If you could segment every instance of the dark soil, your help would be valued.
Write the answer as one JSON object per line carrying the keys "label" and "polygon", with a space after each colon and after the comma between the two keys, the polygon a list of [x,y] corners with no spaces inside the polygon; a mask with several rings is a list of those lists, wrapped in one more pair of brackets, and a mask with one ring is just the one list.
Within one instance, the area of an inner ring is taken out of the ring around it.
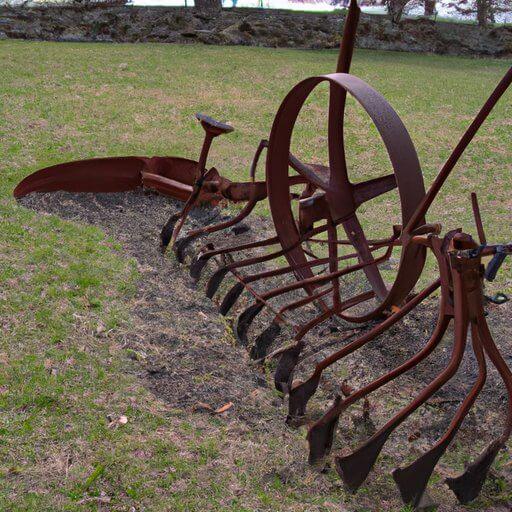
{"label": "dark soil", "polygon": [[[180,265],[171,253],[162,256],[159,247],[159,232],[167,217],[179,208],[180,204],[161,196],[140,191],[117,194],[32,194],[21,201],[26,207],[79,222],[86,222],[100,227],[122,244],[128,255],[136,260],[140,274],[136,296],[130,305],[133,323],[122,335],[124,343],[141,363],[141,376],[149,388],[173,408],[190,412],[217,408],[233,401],[232,411],[226,419],[262,432],[270,438],[285,436],[289,428],[284,425],[287,405],[273,390],[268,372],[249,358],[247,350],[240,346],[232,332],[233,318],[219,315],[216,304],[204,296],[204,281],[197,284],[189,277],[187,267]],[[390,370],[422,348],[435,324],[437,301],[432,297],[401,322],[375,341],[326,371],[320,390],[311,402],[307,420],[321,415],[338,392],[343,379],[356,389]],[[476,362],[469,342],[463,362],[456,376],[390,438],[387,449],[392,458],[391,466],[395,467],[413,454],[418,455],[433,444],[444,431],[458,406],[476,378],[477,372]],[[410,400],[444,368],[450,356],[453,337],[450,329],[442,343],[431,357],[411,372],[372,395],[370,399],[370,419],[362,420],[361,406],[356,405],[340,422],[338,438],[343,438],[345,448],[349,445],[355,446],[379,425],[383,424]],[[468,416],[458,437],[457,450],[450,450],[449,462],[440,464],[438,471],[442,476],[454,473],[453,467],[461,464],[456,453],[475,454],[502,431],[507,394],[494,368],[489,368],[488,381],[473,410]],[[315,329],[308,335],[308,348],[297,372],[299,378],[309,374],[315,362],[340,346],[337,341],[348,333],[352,339],[370,326],[354,331],[355,326],[331,321]],[[488,305],[488,320],[496,341],[508,363],[512,364],[512,309],[509,303],[502,306]],[[269,220],[253,217],[249,222],[250,231],[232,238],[238,242],[273,236]],[[194,212],[188,226],[220,221],[223,213],[218,209],[199,209]],[[267,326],[273,315],[266,311],[258,317],[250,331],[252,339]],[[302,452],[287,470],[300,474],[304,471],[306,456],[302,447]],[[310,306],[293,317],[295,321],[305,321],[318,313]],[[271,348],[290,341],[292,332],[286,329]],[[235,314],[252,302],[244,295],[230,314]],[[207,238],[217,245],[225,243],[226,233]],[[347,287],[347,294],[363,285],[353,280]],[[510,482],[510,467],[497,476]],[[463,510],[453,503],[438,510]],[[236,282],[227,278],[222,289],[226,290]],[[215,265],[211,264],[203,273],[208,277]],[[257,395],[262,397],[258,402],[247,398]],[[442,493],[447,494],[447,489],[438,484]],[[283,284],[277,278],[272,284]]]}

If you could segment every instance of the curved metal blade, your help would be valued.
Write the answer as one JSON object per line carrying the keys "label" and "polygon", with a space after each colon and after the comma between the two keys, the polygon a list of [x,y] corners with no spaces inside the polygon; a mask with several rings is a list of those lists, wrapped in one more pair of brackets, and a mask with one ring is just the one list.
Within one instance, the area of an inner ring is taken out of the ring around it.
{"label": "curved metal blade", "polygon": [[398,487],[404,503],[411,504],[415,509],[420,504],[424,495],[429,480],[436,465],[448,446],[451,439],[448,439],[446,442],[438,445],[434,448],[425,453],[408,466],[403,468],[398,468],[393,471],[392,475]]}
{"label": "curved metal blade", "polygon": [[274,383],[277,390],[285,393],[289,393],[290,385],[294,370],[297,364],[300,353],[302,349],[302,343],[299,342],[290,347],[281,354],[274,376]]}
{"label": "curved metal blade", "polygon": [[243,291],[244,287],[243,283],[237,282],[226,294],[223,300],[219,309],[221,314],[224,316],[226,316],[237,300]]}
{"label": "curved metal blade", "polygon": [[446,484],[454,493],[461,504],[465,504],[470,502],[476,498],[479,494],[492,464],[499,451],[504,446],[499,438],[489,445],[480,455],[475,461],[468,466],[463,474],[457,477],[445,479]]}
{"label": "curved metal blade", "polygon": [[392,429],[383,431],[380,435],[372,438],[358,449],[349,455],[342,457],[339,456],[335,458],[336,469],[342,480],[348,489],[355,492],[364,482],[377,459],[384,444],[392,431]]}
{"label": "curved metal blade", "polygon": [[44,168],[37,171],[28,176],[19,183],[13,193],[16,198],[22,197],[32,192],[51,192],[60,190],[70,192],[119,192],[133,190],[142,186],[142,172],[146,165],[147,159],[143,157],[129,156],[127,157],[97,158],[64,163]]}
{"label": "curved metal blade", "polygon": [[222,282],[225,277],[229,272],[229,268],[226,266],[224,266],[215,271],[208,281],[206,292],[206,296],[211,299],[212,299]]}
{"label": "curved metal blade", "polygon": [[247,332],[255,317],[263,310],[264,304],[262,303],[256,303],[244,310],[238,318],[236,329],[237,336],[240,343],[245,346],[247,345]]}
{"label": "curved metal blade", "polygon": [[[309,445],[309,455],[308,460],[311,465],[319,465],[331,451],[334,438],[334,433],[338,424],[340,415],[336,414],[329,421],[314,424],[308,431],[307,438]],[[342,400],[341,395],[338,395],[335,400],[332,408],[337,408]]]}
{"label": "curved metal blade", "polygon": [[305,415],[306,407],[309,400],[315,393],[318,387],[320,381],[321,375],[319,372],[317,375],[313,374],[309,379],[290,390],[289,399],[289,410],[287,418],[287,423],[292,421],[298,417]]}
{"label": "curved metal blade", "polygon": [[256,339],[253,346],[250,351],[250,357],[255,360],[263,358],[267,355],[269,348],[275,339],[281,332],[281,327],[278,322],[273,321]]}
{"label": "curved metal blade", "polygon": [[180,213],[176,213],[178,214],[171,215],[162,229],[160,235],[160,246],[162,253],[165,253],[169,244],[171,240],[172,234],[176,223],[180,217]]}
{"label": "curved metal blade", "polygon": [[[190,265],[189,272],[191,277],[196,280],[200,278],[202,271],[208,262],[210,258],[209,256],[203,255],[200,250],[199,254],[194,257]],[[206,247],[207,250],[213,250],[214,247],[213,244],[208,244]]]}
{"label": "curved metal blade", "polygon": [[[174,245],[173,249],[176,255],[177,259],[180,263],[183,263],[185,258],[185,250],[191,243],[203,235],[201,234],[195,234],[186,236],[185,236],[177,240]],[[172,230],[171,235],[172,237]]]}

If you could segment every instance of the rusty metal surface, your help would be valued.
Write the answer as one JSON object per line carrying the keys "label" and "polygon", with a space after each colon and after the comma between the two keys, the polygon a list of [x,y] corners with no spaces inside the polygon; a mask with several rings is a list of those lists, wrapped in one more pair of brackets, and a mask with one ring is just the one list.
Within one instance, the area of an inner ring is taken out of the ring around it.
{"label": "rusty metal surface", "polygon": [[[41,169],[25,178],[18,184],[13,193],[14,197],[19,198],[34,192],[48,192],[59,191],[95,193],[100,192],[119,192],[137,189],[144,186],[158,191],[163,194],[182,200],[189,197],[192,190],[197,162],[188,159],[177,157],[156,157],[150,158],[134,156],[122,157],[97,158],[60,164]],[[216,204],[221,198],[220,194],[204,190],[199,198],[199,203],[205,203]],[[215,170],[214,177],[218,179],[218,174]]]}
{"label": "rusty metal surface", "polygon": [[[190,275],[196,281],[217,263],[206,284],[206,294],[213,299],[227,279],[233,282],[220,301],[220,313],[227,316],[244,292],[251,298],[239,315],[234,329],[240,343],[249,349],[251,357],[261,362],[276,357],[277,363],[273,378],[277,389],[288,395],[288,423],[293,426],[303,415],[321,384],[322,372],[393,327],[440,287],[439,312],[435,330],[419,352],[364,387],[337,396],[329,410],[308,429],[309,463],[322,464],[331,451],[338,423],[348,407],[415,367],[428,357],[432,357],[451,323],[454,328],[451,359],[443,370],[410,402],[353,453],[335,456],[336,470],[351,491],[360,487],[377,460],[380,452],[393,431],[457,373],[471,331],[471,345],[480,371],[444,435],[424,454],[408,466],[394,470],[393,476],[404,502],[415,507],[421,505],[432,471],[456,434],[485,383],[488,363],[496,368],[504,383],[509,399],[505,431],[458,477],[446,479],[449,487],[463,504],[477,497],[493,461],[512,433],[512,375],[493,340],[485,319],[483,279],[493,280],[512,248],[512,244],[488,245],[476,195],[470,197],[480,244],[456,229],[442,236],[440,224],[426,222],[427,212],[470,142],[512,82],[512,66],[498,84],[459,141],[429,189],[425,188],[415,147],[401,119],[385,98],[366,82],[349,74],[360,12],[356,0],[350,1],[335,73],[306,78],[293,87],[277,110],[268,141],[264,138],[257,147],[245,182],[231,182],[206,164],[213,139],[233,131],[233,127],[200,113],[196,116],[204,130],[204,138],[198,161],[175,157],[113,157],[71,162],[40,170],[22,181],[13,193],[17,198],[34,191],[111,192],[147,187],[185,202],[180,213],[171,215],[161,231],[161,250],[171,245],[180,263],[187,261],[189,248],[212,233],[238,227],[234,235],[227,236],[222,246],[215,246],[208,239],[190,259]],[[347,95],[352,96],[368,114],[383,141],[393,173],[358,183],[352,182],[345,155],[345,110]],[[306,164],[290,151],[297,119],[310,94],[321,84],[329,85],[328,130],[327,137],[328,163]],[[317,362],[303,382],[294,381],[294,373],[308,345],[307,334],[333,316],[358,325],[376,322],[368,332],[346,343],[344,338],[329,356]],[[358,216],[359,207],[395,190],[401,207],[401,225],[390,227],[390,235],[377,241],[368,238]],[[238,214],[227,221],[186,231],[188,215],[198,204],[216,204],[222,200],[246,203]],[[261,201],[268,202],[276,235],[265,238],[237,241],[236,234],[244,232],[243,222]],[[429,251],[438,264],[438,278],[420,292],[414,293]],[[386,285],[379,267],[389,262],[395,249],[401,254],[394,282]],[[256,317],[266,309],[272,313],[271,324],[250,342],[249,336]],[[364,276],[365,290],[347,293],[346,279],[357,272]],[[285,324],[293,331],[291,343],[270,349]],[[266,150],[265,181],[256,181],[256,169]],[[317,307],[314,317],[303,320],[296,314],[300,308]],[[493,257],[485,272],[481,261],[484,255]]]}

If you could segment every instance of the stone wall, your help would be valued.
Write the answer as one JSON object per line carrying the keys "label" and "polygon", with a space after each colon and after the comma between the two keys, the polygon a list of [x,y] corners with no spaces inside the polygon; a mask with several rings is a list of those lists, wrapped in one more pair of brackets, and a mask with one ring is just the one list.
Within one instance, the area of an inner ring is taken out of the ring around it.
{"label": "stone wall", "polygon": [[[335,48],[339,43],[343,15],[338,13],[322,14],[248,9],[224,10],[217,15],[202,16],[191,9],[166,7],[120,7],[98,8],[54,7],[14,9],[0,6],[0,37],[59,41],[150,42],[188,43],[193,42],[221,45],[247,45],[277,47],[312,48]],[[386,17],[363,15],[359,27],[357,46],[362,48],[462,55],[489,56],[499,57],[512,55],[512,27],[502,27],[483,29],[473,25],[449,23],[437,23],[427,20],[405,20],[398,26],[393,25]]]}

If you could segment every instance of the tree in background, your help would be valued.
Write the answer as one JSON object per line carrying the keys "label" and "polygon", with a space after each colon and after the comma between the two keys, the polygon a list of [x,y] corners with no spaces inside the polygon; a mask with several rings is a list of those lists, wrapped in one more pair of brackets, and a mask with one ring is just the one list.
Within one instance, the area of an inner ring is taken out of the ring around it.
{"label": "tree in background", "polygon": [[436,8],[436,0],[425,0],[424,3],[424,15],[427,16],[432,16],[435,14]]}
{"label": "tree in background", "polygon": [[480,26],[486,26],[489,22],[494,23],[496,20],[496,15],[500,13],[511,12],[512,10],[512,0],[456,0],[458,1],[449,0],[446,6],[453,8],[460,14],[472,16],[476,15],[476,18]]}
{"label": "tree in background", "polygon": [[402,17],[406,5],[410,3],[410,0],[385,0],[385,4],[387,8],[389,17],[393,23],[399,23]]}
{"label": "tree in background", "polygon": [[389,17],[393,23],[399,23],[405,11],[405,8],[420,6],[424,6],[424,16],[432,16],[435,12],[436,0],[385,0],[384,4],[387,8]]}

